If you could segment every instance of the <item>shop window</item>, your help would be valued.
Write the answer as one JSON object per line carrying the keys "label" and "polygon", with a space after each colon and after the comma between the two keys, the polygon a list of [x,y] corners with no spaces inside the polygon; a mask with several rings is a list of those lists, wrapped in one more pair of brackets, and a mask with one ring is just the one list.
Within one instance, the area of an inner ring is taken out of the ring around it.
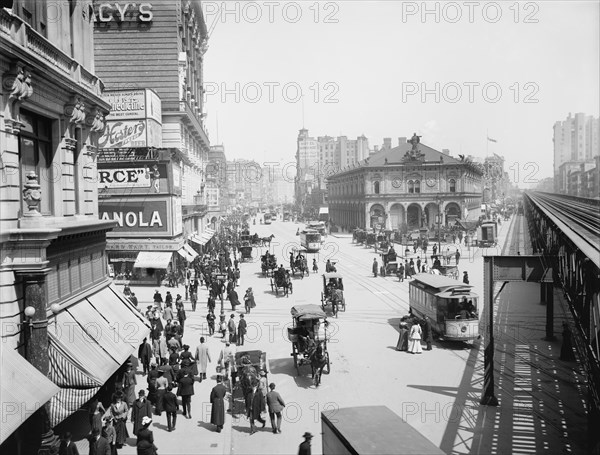
{"label": "shop window", "polygon": [[380,194],[380,183],[381,182],[377,181],[375,182],[374,183],[374,193],[376,194]]}
{"label": "shop window", "polygon": [[[21,113],[21,120],[23,125],[19,139],[19,155],[21,174],[21,194],[27,181],[26,175],[32,170],[37,176],[41,189],[41,202],[39,209],[42,215],[52,215],[53,184],[54,178],[52,166],[52,144],[51,135],[52,123],[50,120],[22,110]],[[26,203],[21,200],[21,209],[22,213],[27,210]]]}
{"label": "shop window", "polygon": [[449,182],[449,191],[452,192],[456,192],[456,181],[454,179],[450,179]]}

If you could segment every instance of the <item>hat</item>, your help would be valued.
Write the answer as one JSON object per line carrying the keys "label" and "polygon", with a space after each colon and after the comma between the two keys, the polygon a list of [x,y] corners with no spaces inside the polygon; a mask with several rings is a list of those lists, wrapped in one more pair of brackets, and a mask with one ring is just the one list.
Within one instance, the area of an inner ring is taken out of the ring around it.
{"label": "hat", "polygon": [[142,425],[145,425],[143,426],[149,425],[152,421],[151,417],[145,416],[142,418]]}
{"label": "hat", "polygon": [[309,439],[313,438],[313,435],[309,432],[305,432],[303,436],[304,438]]}
{"label": "hat", "polygon": [[464,271],[463,274],[467,274],[467,271]]}

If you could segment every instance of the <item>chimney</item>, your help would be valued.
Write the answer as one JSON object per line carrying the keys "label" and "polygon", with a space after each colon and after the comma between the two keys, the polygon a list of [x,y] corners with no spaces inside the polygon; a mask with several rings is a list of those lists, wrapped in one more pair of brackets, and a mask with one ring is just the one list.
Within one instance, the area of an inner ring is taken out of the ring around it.
{"label": "chimney", "polygon": [[403,146],[401,145],[407,144],[407,138],[405,137],[399,137],[398,140],[398,146]]}
{"label": "chimney", "polygon": [[383,148],[387,149],[391,149],[391,138],[384,138],[384,143]]}

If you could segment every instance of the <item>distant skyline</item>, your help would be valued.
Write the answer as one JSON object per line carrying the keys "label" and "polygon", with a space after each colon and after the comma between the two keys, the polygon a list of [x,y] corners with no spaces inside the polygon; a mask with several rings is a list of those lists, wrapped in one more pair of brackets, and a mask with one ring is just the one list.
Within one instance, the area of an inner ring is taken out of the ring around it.
{"label": "distant skyline", "polygon": [[599,117],[599,32],[600,10],[598,2],[474,2],[471,10],[462,2],[426,2],[428,12],[423,16],[423,2],[226,2],[227,13],[218,10],[224,2],[203,2],[206,22],[211,33],[205,63],[206,112],[211,144],[223,144],[228,159],[241,158],[284,163],[294,160],[298,130],[305,126],[311,136],[367,136],[371,148],[390,136],[395,146],[399,137],[410,137],[414,132],[423,136],[421,142],[438,150],[449,149],[453,156],[460,154],[480,156],[496,153],[506,158],[506,169],[522,188],[553,174],[552,126],[577,111]]}

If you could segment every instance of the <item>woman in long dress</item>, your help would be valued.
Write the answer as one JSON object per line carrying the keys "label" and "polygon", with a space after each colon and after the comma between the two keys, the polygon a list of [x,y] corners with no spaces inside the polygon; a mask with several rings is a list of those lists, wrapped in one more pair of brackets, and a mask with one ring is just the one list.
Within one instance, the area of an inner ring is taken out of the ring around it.
{"label": "woman in long dress", "polygon": [[408,352],[414,354],[418,354],[422,353],[421,341],[422,335],[422,331],[419,323],[415,322],[412,326],[410,331],[409,338],[409,345]]}
{"label": "woman in long dress", "polygon": [[106,410],[100,401],[96,397],[92,402],[90,406],[90,428],[91,426],[90,433],[97,429],[100,433],[103,427],[102,422],[103,417],[106,412]]}
{"label": "woman in long dress", "polygon": [[123,400],[123,392],[118,392],[114,395],[113,402],[109,409],[110,414],[114,420],[113,419],[116,436],[116,444],[117,448],[121,448],[126,441],[129,435],[125,424],[128,413],[128,406]]}

